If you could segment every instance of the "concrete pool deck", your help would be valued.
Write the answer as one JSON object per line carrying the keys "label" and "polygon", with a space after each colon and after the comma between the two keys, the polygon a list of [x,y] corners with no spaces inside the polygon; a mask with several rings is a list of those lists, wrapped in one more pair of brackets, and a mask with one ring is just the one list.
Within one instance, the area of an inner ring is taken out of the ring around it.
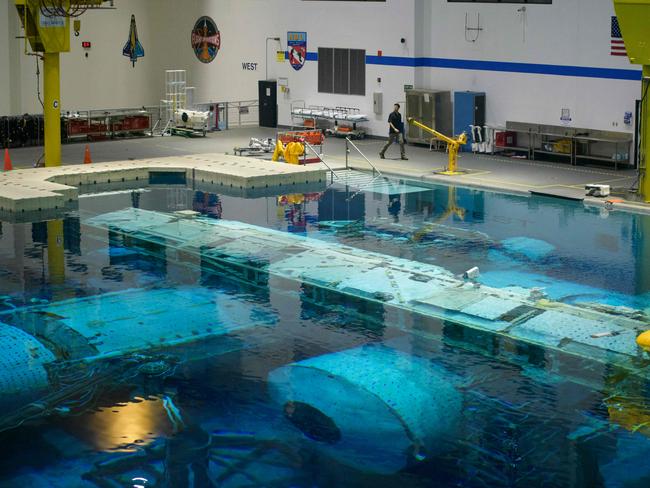
{"label": "concrete pool deck", "polygon": [[[426,146],[407,146],[408,161],[400,161],[398,147],[390,147],[385,160],[379,158],[378,153],[384,141],[377,139],[367,139],[354,142],[374,165],[387,175],[429,182],[481,188],[510,193],[529,194],[531,190],[574,198],[584,198],[584,185],[596,183],[610,185],[617,190],[616,197],[626,200],[613,206],[618,209],[650,213],[650,204],[634,201],[635,195],[627,191],[634,186],[637,178],[637,171],[633,169],[615,169],[605,166],[573,166],[563,163],[523,160],[493,155],[464,153],[460,155],[459,164],[462,169],[469,170],[468,174],[451,177],[433,174],[444,166],[448,156],[442,152],[431,152]],[[207,138],[189,139],[178,137],[156,137],[90,143],[90,147],[94,161],[103,162],[190,155],[204,153],[233,153],[233,147],[247,146],[251,137],[275,137],[275,130],[256,127],[246,127],[208,134]],[[334,168],[345,168],[345,140],[329,137],[324,146],[325,160]],[[42,155],[43,147],[30,147],[10,150],[16,168],[30,168]],[[63,159],[66,163],[79,164],[83,161],[85,144],[63,145]],[[350,155],[350,165],[358,169],[369,169],[369,164],[353,151]],[[592,205],[606,206],[606,199],[588,198],[584,201]]]}

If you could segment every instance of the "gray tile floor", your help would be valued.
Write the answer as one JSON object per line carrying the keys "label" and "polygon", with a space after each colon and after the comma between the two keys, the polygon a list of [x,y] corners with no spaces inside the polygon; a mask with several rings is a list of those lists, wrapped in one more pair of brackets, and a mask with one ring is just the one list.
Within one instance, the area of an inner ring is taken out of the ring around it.
{"label": "gray tile floor", "polygon": [[[563,163],[521,160],[489,155],[460,154],[459,168],[469,170],[468,174],[452,177],[433,174],[445,166],[447,155],[442,152],[430,152],[428,147],[418,146],[407,146],[408,161],[399,160],[399,147],[395,145],[389,149],[385,160],[380,160],[378,153],[384,141],[377,139],[368,139],[355,142],[372,163],[385,173],[418,179],[447,182],[467,186],[476,186],[525,193],[532,190],[583,197],[585,183],[610,184],[622,198],[634,200],[636,195],[627,191],[636,184],[637,170],[623,169],[616,171],[607,167],[573,166]],[[89,144],[94,162],[99,162],[213,152],[225,152],[232,153],[235,146],[247,146],[251,137],[275,137],[275,130],[255,127],[248,127],[213,133],[204,138],[162,137],[144,138],[97,142]],[[345,163],[345,143],[343,139],[328,138],[324,146],[325,157],[332,167],[342,167]],[[42,154],[42,147],[11,149],[11,156],[15,167],[30,167]],[[82,164],[86,144],[76,143],[62,146],[64,164]],[[370,167],[354,150],[350,155],[351,164],[360,169]]]}

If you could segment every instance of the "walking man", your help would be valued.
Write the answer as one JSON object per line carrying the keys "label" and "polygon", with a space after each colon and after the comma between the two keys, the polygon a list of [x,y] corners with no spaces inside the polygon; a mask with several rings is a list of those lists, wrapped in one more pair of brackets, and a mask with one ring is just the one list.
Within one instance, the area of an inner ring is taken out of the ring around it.
{"label": "walking man", "polygon": [[400,105],[396,103],[393,111],[389,116],[388,120],[389,126],[389,138],[387,142],[380,152],[379,154],[381,159],[384,159],[386,150],[395,142],[399,142],[400,145],[401,159],[406,160],[408,159],[405,154],[404,137],[403,133],[404,129],[404,125],[402,122],[401,114],[399,113]]}

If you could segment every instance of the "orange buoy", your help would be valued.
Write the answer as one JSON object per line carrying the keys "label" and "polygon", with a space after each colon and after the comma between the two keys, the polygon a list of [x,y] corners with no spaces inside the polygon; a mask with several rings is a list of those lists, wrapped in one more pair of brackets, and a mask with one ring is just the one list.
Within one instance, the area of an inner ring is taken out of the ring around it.
{"label": "orange buoy", "polygon": [[5,148],[4,157],[4,171],[9,171],[13,169],[12,163],[11,160],[9,153],[8,148]]}
{"label": "orange buoy", "polygon": [[86,144],[84,158],[83,164],[91,164],[92,162],[89,146],[87,145]]}

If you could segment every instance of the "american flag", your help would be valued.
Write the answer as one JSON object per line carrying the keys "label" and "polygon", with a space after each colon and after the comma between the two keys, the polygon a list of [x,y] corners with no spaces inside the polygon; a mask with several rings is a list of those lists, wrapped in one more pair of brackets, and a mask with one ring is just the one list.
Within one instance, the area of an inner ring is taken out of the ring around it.
{"label": "american flag", "polygon": [[613,56],[627,56],[626,50],[623,38],[618,20],[616,16],[611,16],[611,50],[610,54]]}

